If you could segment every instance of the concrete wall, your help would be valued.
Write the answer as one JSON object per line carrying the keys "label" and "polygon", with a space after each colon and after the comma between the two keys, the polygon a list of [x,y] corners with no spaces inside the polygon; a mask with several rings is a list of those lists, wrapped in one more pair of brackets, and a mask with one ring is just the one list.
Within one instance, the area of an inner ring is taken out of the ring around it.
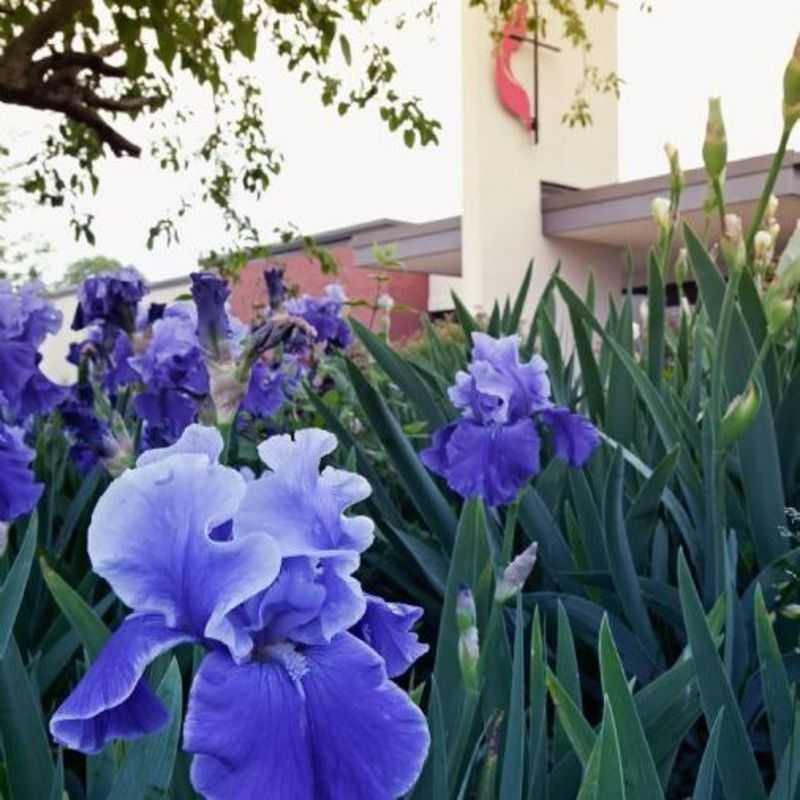
{"label": "concrete wall", "polygon": [[[560,22],[553,20],[548,26],[548,42],[561,48],[559,54],[540,49],[539,141],[502,107],[496,96],[493,62],[493,44],[489,36],[489,23],[484,14],[468,7],[468,0],[462,0],[463,49],[462,56],[464,120],[464,187],[462,296],[475,311],[488,311],[493,303],[516,291],[531,257],[535,262],[532,303],[538,298],[554,266],[561,260],[563,275],[578,288],[584,287],[590,266],[594,267],[599,299],[621,289],[623,270],[617,249],[544,239],[541,229],[540,183],[544,180],[583,189],[617,180],[617,100],[612,96],[592,97],[593,126],[586,128],[569,128],[560,122],[582,77],[584,58],[562,39]],[[616,68],[616,12],[610,7],[604,12],[590,11],[587,22],[594,44],[590,58],[604,73]],[[513,67],[519,82],[532,89],[533,46],[524,44],[516,55]]]}

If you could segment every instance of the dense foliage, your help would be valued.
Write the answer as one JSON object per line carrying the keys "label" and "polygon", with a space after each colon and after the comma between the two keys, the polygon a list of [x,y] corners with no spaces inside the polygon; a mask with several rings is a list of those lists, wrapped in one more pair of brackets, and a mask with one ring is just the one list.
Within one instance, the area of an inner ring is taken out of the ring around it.
{"label": "dense foliage", "polygon": [[[712,101],[704,150],[712,213],[723,227],[717,248],[679,221],[683,180],[677,152],[668,146],[672,191],[652,204],[659,238],[647,264],[648,298],[636,326],[630,290],[599,320],[593,279],[580,294],[553,270],[531,316],[524,321],[533,264],[518,294],[479,320],[455,297],[457,324],[425,325],[422,339],[403,348],[344,315],[347,300],[335,284],[321,297],[292,297],[277,270],[265,274],[270,303],[249,327],[229,315],[226,283],[213,273],[193,274],[192,301],[145,306],[146,285],[131,268],[90,278],[82,286],[73,327],[88,334],[72,352],[79,376],[74,387],[57,387],[39,371],[38,348],[62,322],[34,285],[0,291],[0,511],[6,543],[0,592],[0,794],[16,800],[47,798],[245,797],[584,800],[588,798],[774,800],[799,796],[800,722],[797,706],[798,514],[787,507],[800,505],[800,313],[800,228],[779,254],[774,180],[800,112],[800,42],[785,76],[783,136],[750,229],[727,208],[724,183],[728,143],[720,103]],[[698,299],[670,314],[665,286],[673,278],[683,298],[694,282]],[[567,314],[572,347],[556,334],[558,314]]]}

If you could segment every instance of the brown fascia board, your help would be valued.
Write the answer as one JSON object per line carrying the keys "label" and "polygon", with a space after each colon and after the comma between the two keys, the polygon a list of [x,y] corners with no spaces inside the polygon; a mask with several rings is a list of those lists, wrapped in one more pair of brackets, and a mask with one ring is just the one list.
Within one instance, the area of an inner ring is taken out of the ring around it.
{"label": "brown fascia board", "polygon": [[384,229],[359,234],[353,237],[351,244],[354,254],[356,266],[363,267],[374,267],[376,263],[373,252],[374,245],[385,247],[392,245],[396,246],[395,257],[402,262],[417,258],[423,258],[461,250],[461,216],[456,216],[424,223],[413,223],[388,227]]}
{"label": "brown fascia board", "polygon": [[[646,219],[651,215],[651,202],[654,197],[669,194],[670,175],[666,174],[656,177],[586,189],[554,193],[542,187],[541,201],[544,235],[559,236],[585,229]],[[725,189],[726,200],[732,204],[755,202],[759,198],[772,162],[772,156],[760,156],[732,162],[728,165]],[[707,196],[707,177],[703,168],[686,171],[685,184],[681,200],[681,210],[687,212],[702,209]],[[789,151],[784,158],[775,187],[775,194],[779,197],[790,195],[800,196],[800,153]]]}

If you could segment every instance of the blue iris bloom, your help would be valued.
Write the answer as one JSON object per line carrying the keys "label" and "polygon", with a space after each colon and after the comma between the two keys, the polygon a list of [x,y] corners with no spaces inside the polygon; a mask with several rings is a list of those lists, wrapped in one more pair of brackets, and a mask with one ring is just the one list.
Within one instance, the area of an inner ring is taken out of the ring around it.
{"label": "blue iris bloom", "polygon": [[0,417],[9,421],[22,422],[33,414],[48,412],[64,398],[65,391],[46,377],[39,367],[41,359],[39,348],[48,334],[57,332],[61,324],[61,314],[42,295],[44,288],[40,282],[31,282],[15,291],[8,281],[0,281]]}
{"label": "blue iris bloom", "polygon": [[525,364],[519,360],[519,336],[510,336],[498,339],[483,333],[472,333],[473,349],[468,370],[459,372],[448,394],[462,417],[434,433],[430,447],[421,453],[421,458],[428,468],[445,478],[452,489],[465,497],[481,497],[491,506],[513,502],[522,487],[541,470],[541,429],[550,430],[556,456],[573,466],[581,466],[589,459],[599,442],[599,433],[585,417],[552,403],[546,362],[536,354]]}
{"label": "blue iris bloom", "polygon": [[269,268],[264,271],[264,276],[270,308],[274,311],[280,310],[286,300],[287,290],[284,280],[284,276],[285,272],[283,268],[277,266]]}
{"label": "blue iris bloom", "polygon": [[138,414],[146,422],[145,441],[149,446],[159,446],[175,442],[187,426],[196,419],[200,403],[208,392],[209,386],[208,375],[196,331],[196,319],[192,311],[181,303],[166,309],[152,327],[152,335],[146,350],[142,355],[130,358],[128,363],[144,386],[144,391],[135,398],[135,406]]}
{"label": "blue iris bloom", "polygon": [[184,727],[183,748],[194,756],[190,777],[196,790],[210,800],[257,800],[265,796],[303,800],[387,800],[404,794],[416,781],[428,750],[429,738],[424,717],[407,695],[387,678],[387,662],[396,668],[398,651],[406,666],[421,651],[408,622],[417,612],[406,607],[391,612],[400,622],[373,621],[370,638],[350,632],[370,606],[353,574],[374,533],[371,520],[344,512],[369,494],[369,485],[360,476],[329,467],[320,471],[320,460],[336,447],[335,436],[315,429],[273,437],[261,444],[258,451],[267,468],[262,476],[249,482],[235,470],[218,464],[223,442],[217,430],[192,425],[173,446],[144,453],[134,467],[114,481],[96,506],[88,534],[88,548],[94,571],[109,582],[121,600],[132,610],[79,684],[54,715],[49,726],[55,739],[65,746],[95,754],[114,738],[130,739],[156,731],[167,722],[167,713],[143,676],[149,663],[177,645],[193,641],[208,651],[193,680]]}
{"label": "blue iris bloom", "polygon": [[43,484],[37,483],[29,465],[34,456],[34,451],[25,445],[21,429],[8,426],[0,422],[0,523],[12,521],[23,514],[30,512],[39,500],[43,490]]}
{"label": "blue iris bloom", "polygon": [[138,304],[148,290],[140,274],[132,266],[122,269],[90,277],[83,281],[78,291],[78,303],[72,323],[72,330],[80,330],[94,323],[101,323],[127,332],[132,334],[136,321]]}
{"label": "blue iris bloom", "polygon": [[315,334],[315,343],[324,345],[326,349],[337,348],[346,349],[352,341],[352,331],[342,315],[346,298],[342,287],[338,284],[332,284],[325,288],[324,296],[316,298],[306,295],[286,302],[286,308],[289,313],[302,319],[314,328]]}
{"label": "blue iris bloom", "polygon": [[[270,365],[262,361],[257,361],[252,368],[247,392],[239,409],[255,417],[267,419],[275,415],[287,401],[297,379],[292,376],[287,364]],[[286,357],[286,361],[291,361],[290,357]]]}
{"label": "blue iris bloom", "polygon": [[227,282],[213,273],[199,272],[190,274],[192,283],[191,290],[197,313],[197,332],[201,347],[216,358],[226,355],[223,351],[226,343],[233,336],[226,304],[230,292]]}

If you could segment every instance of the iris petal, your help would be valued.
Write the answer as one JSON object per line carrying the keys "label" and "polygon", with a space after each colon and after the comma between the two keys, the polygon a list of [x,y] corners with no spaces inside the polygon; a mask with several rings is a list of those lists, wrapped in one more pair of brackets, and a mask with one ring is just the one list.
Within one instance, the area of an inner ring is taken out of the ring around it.
{"label": "iris petal", "polygon": [[141,454],[137,461],[137,466],[145,466],[177,454],[205,454],[211,464],[218,462],[223,449],[223,439],[218,429],[197,424],[192,424],[187,427],[178,442],[167,447],[151,449]]}
{"label": "iris petal", "polygon": [[590,457],[599,443],[599,435],[597,430],[588,419],[563,407],[555,407],[542,412],[542,419],[552,431],[557,456],[572,466],[582,466]]}
{"label": "iris petal", "polygon": [[362,552],[372,543],[374,525],[371,520],[362,516],[345,516],[344,512],[352,505],[365,499],[371,492],[369,484],[362,476],[329,467],[319,472],[321,459],[335,449],[337,443],[335,435],[316,429],[297,430],[293,438],[288,435],[273,436],[259,446],[259,455],[270,469],[257,480],[248,485],[245,497],[235,518],[234,530],[238,532],[265,530],[278,541],[283,556],[315,555],[336,549]]}
{"label": "iris petal", "polygon": [[524,418],[513,424],[505,425],[482,426],[465,419],[442,429],[435,434],[431,447],[421,453],[422,460],[429,468],[446,479],[450,487],[464,497],[481,497],[491,506],[512,502],[520,490],[540,469],[540,439],[532,419]]}
{"label": "iris petal", "polygon": [[162,618],[155,615],[133,615],[128,617],[108,642],[77,687],[55,713],[50,723],[51,734],[60,744],[87,753],[98,753],[110,739],[132,739],[154,732],[167,722],[169,714],[143,678],[145,669],[159,655],[182,643],[193,640],[190,635],[166,628]]}
{"label": "iris petal", "polygon": [[273,540],[267,535],[236,537],[226,541],[215,540],[210,533],[231,518],[245,492],[245,481],[235,470],[210,463],[207,455],[181,453],[128,471],[114,481],[98,503],[90,525],[88,547],[94,570],[108,581],[122,601],[136,611],[163,614],[169,626],[225,643],[237,659],[247,656],[252,644],[249,634],[235,627],[229,618],[231,610],[267,587],[278,574],[281,556]]}
{"label": "iris petal", "polygon": [[428,645],[419,642],[417,635],[410,630],[421,617],[423,612],[421,608],[400,603],[389,603],[378,597],[367,595],[367,606],[364,615],[354,627],[351,632],[367,644],[383,658],[388,676],[395,677],[404,674],[417,659],[428,651]]}
{"label": "iris petal", "polygon": [[203,661],[191,693],[184,732],[184,749],[195,754],[192,770],[193,785],[209,800],[257,800],[266,796],[290,800],[387,800],[403,795],[416,782],[428,750],[429,736],[424,716],[403,691],[387,680],[382,660],[371,649],[349,634],[342,634],[328,646],[310,647],[290,658],[250,664],[234,669],[228,657],[214,652]]}

